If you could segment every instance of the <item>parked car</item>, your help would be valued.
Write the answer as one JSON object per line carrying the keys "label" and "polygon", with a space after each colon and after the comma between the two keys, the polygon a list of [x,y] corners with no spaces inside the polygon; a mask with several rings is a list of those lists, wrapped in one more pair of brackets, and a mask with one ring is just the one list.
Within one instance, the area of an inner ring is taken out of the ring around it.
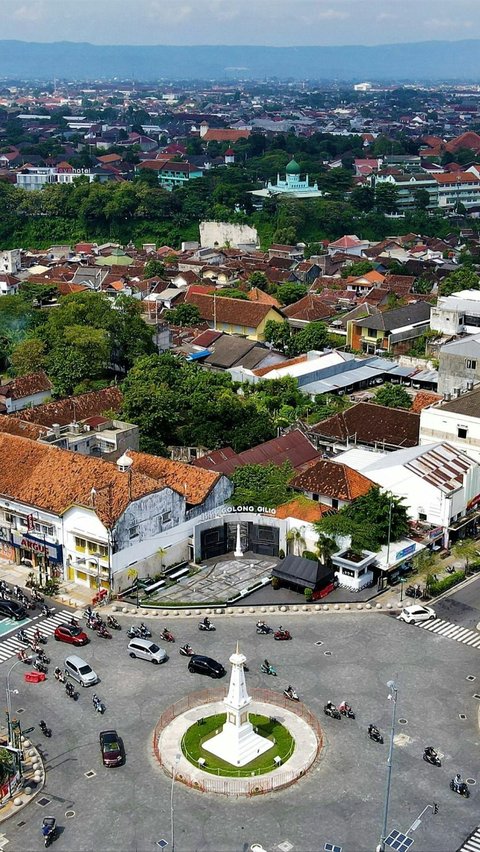
{"label": "parked car", "polygon": [[135,659],[136,658],[145,659],[155,664],[165,663],[168,658],[166,651],[150,640],[146,639],[134,638],[129,642],[128,649],[130,657]]}
{"label": "parked car", "polygon": [[101,731],[99,735],[99,739],[102,759],[104,766],[111,767],[123,765],[124,755],[122,745],[116,730],[108,730],[106,731]]}
{"label": "parked car", "polygon": [[431,620],[436,618],[436,614],[433,608],[420,605],[413,605],[404,608],[402,612],[398,617],[399,619],[404,621],[407,623],[411,623],[415,624]]}
{"label": "parked car", "polygon": [[85,632],[79,627],[67,624],[59,624],[54,631],[54,640],[65,642],[76,646],[82,646],[88,644],[89,638]]}
{"label": "parked car", "polygon": [[226,673],[226,671],[222,664],[207,656],[193,654],[189,659],[188,670],[192,673],[197,673],[207,675],[213,678],[222,678]]}
{"label": "parked car", "polygon": [[82,687],[86,687],[98,683],[98,677],[90,665],[81,658],[75,655],[65,658],[65,673],[79,683]]}
{"label": "parked car", "polygon": [[5,616],[13,619],[16,621],[24,620],[27,616],[27,611],[23,605],[16,601],[5,599],[0,601],[0,616]]}

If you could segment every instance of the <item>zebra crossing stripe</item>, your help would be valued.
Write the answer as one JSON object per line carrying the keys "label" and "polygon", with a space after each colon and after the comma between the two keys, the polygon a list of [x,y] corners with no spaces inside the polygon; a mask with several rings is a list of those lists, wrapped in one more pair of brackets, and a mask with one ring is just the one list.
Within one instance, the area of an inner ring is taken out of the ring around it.
{"label": "zebra crossing stripe", "polygon": [[444,620],[440,620],[439,622],[433,624],[431,627],[427,625],[425,628],[431,632],[435,633],[441,630],[446,627],[449,623],[449,622]]}
{"label": "zebra crossing stripe", "polygon": [[457,851],[458,852],[480,852],[480,828],[477,828]]}
{"label": "zebra crossing stripe", "polygon": [[[45,635],[52,635],[59,624],[63,623],[71,618],[71,611],[60,611],[41,623],[40,625],[30,626],[24,629],[28,637],[32,639],[36,629]],[[27,650],[26,646],[13,636],[11,636],[3,642],[0,642],[0,663],[5,661],[18,653],[22,649]]]}

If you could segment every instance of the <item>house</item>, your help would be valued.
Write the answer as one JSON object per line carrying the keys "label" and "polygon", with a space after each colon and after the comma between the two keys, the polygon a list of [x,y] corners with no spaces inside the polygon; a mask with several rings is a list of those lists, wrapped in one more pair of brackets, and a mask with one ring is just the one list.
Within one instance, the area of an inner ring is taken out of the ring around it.
{"label": "house", "polygon": [[480,334],[480,290],[464,290],[448,296],[439,297],[436,305],[432,306],[430,321],[431,328],[435,330],[451,336],[464,333],[471,334]]}
{"label": "house", "polygon": [[456,397],[465,390],[472,390],[475,384],[480,382],[480,334],[470,335],[465,338],[444,344],[439,351],[438,388],[438,392],[445,395],[449,394]]}
{"label": "house", "polygon": [[412,346],[412,341],[424,334],[429,328],[429,323],[431,306],[426,301],[420,301],[403,307],[381,313],[362,319],[351,320],[347,325],[347,342],[354,349],[369,353],[374,353],[385,351],[392,353],[399,353],[406,352]]}
{"label": "house", "polygon": [[340,455],[338,460],[361,473],[379,485],[385,491],[404,500],[410,520],[432,526],[445,547],[458,538],[474,533],[479,515],[477,506],[480,501],[480,467],[476,461],[447,442],[443,441],[421,446],[398,450],[391,453],[381,453],[361,448],[351,449]]}
{"label": "house", "polygon": [[326,305],[319,295],[309,293],[298,301],[282,309],[283,313],[287,317],[289,324],[292,328],[303,328],[311,322],[323,321],[329,318],[334,314],[334,310]]}
{"label": "house", "polygon": [[289,484],[295,490],[316,501],[335,510],[349,504],[358,497],[363,496],[374,486],[374,482],[355,470],[342,463],[323,458],[311,465],[305,470],[293,477]]}
{"label": "house", "polygon": [[238,467],[250,464],[257,464],[264,465],[273,463],[280,466],[288,461],[294,469],[300,470],[319,458],[319,453],[300,429],[294,429],[286,434],[239,453],[235,453],[231,447],[213,451],[192,462],[195,467],[222,473],[230,476]]}
{"label": "house", "polygon": [[36,373],[32,373],[12,379],[0,386],[0,412],[8,414],[41,404],[51,397],[52,389],[52,384],[44,372],[41,371]]}
{"label": "house", "polygon": [[123,402],[123,396],[118,386],[114,385],[97,391],[92,391],[73,397],[54,401],[23,410],[21,420],[53,428],[54,423],[62,426],[82,421],[88,418],[103,415],[105,411],[119,413]]}
{"label": "house", "polygon": [[294,263],[294,261],[301,262],[304,258],[304,254],[303,247],[279,244],[272,244],[268,251],[268,259],[276,258],[287,259]]}
{"label": "house", "polygon": [[438,205],[441,209],[450,210],[454,209],[457,204],[462,204],[467,210],[480,204],[480,178],[475,174],[471,172],[460,172],[462,171],[451,174],[438,174],[433,176],[438,188]]}
{"label": "house", "polygon": [[341,238],[328,244],[327,251],[328,255],[332,256],[339,252],[348,255],[353,260],[362,256],[364,250],[368,248],[370,244],[368,241],[359,239],[356,235],[346,235]]}
{"label": "house", "polygon": [[242,130],[237,130],[229,128],[210,128],[207,122],[202,121],[200,125],[200,138],[205,142],[215,141],[218,142],[225,142],[233,144],[242,139],[248,139],[250,135],[250,130],[246,129]]}
{"label": "house", "polygon": [[13,275],[0,272],[0,296],[17,295],[19,290],[20,280]]}
{"label": "house", "polygon": [[440,441],[448,441],[449,444],[466,453],[475,460],[480,461],[480,385],[472,390],[450,399],[437,400],[436,403],[422,409],[420,416],[420,430],[419,443],[423,445]]}
{"label": "house", "polygon": [[15,275],[21,270],[21,249],[12,249],[10,250],[0,251],[0,274]]}
{"label": "house", "polygon": [[7,433],[0,433],[0,540],[4,557],[18,563],[27,560],[43,578],[58,577],[94,590],[99,586],[116,592],[131,585],[127,567],[139,563],[140,577],[159,566],[158,550],[169,551],[163,558],[163,565],[191,558],[193,550],[190,544],[195,523],[206,515],[221,508],[232,492],[232,486],[227,478],[180,463],[132,452],[131,456],[123,455],[116,464],[70,452]]}
{"label": "house", "polygon": [[230,334],[238,334],[257,341],[263,341],[265,326],[269,320],[280,323],[284,321],[283,313],[277,308],[268,304],[256,303],[246,300],[193,293],[190,288],[186,291],[185,300],[187,304],[195,305],[199,310],[201,319],[207,322],[210,327],[216,330],[220,330]]}
{"label": "house", "polygon": [[135,166],[135,172],[138,176],[142,170],[150,170],[157,174],[158,185],[168,190],[184,185],[193,179],[198,178],[203,176],[203,169],[184,161],[178,162],[168,159],[144,160]]}
{"label": "house", "polygon": [[360,402],[308,428],[308,435],[314,443],[336,453],[352,446],[364,446],[385,451],[419,445],[420,418],[418,413],[413,413],[409,410],[391,408],[367,402]]}

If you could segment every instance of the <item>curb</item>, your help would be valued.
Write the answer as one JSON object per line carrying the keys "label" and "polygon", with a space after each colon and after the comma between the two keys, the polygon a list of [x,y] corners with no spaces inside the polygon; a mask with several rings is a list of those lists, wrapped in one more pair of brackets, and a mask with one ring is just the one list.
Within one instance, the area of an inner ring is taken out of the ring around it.
{"label": "curb", "polygon": [[188,617],[198,618],[206,615],[223,616],[246,616],[272,614],[276,613],[294,615],[306,615],[328,613],[338,614],[342,612],[352,613],[375,613],[395,612],[403,610],[403,604],[388,603],[384,604],[377,603],[373,605],[367,602],[366,603],[326,604],[316,604],[312,606],[292,604],[251,606],[247,607],[215,607],[199,608],[195,607],[187,608],[164,608],[158,607],[154,611],[135,607],[131,608],[111,606],[112,613],[121,618],[125,617],[129,618],[134,617],[140,618],[155,617],[159,616],[164,619],[171,617]]}
{"label": "curb", "polygon": [[38,749],[26,738],[22,738],[25,751],[24,752],[27,756],[23,762],[24,776],[23,788],[17,791],[16,795],[5,803],[0,810],[0,824],[4,822],[30,804],[41,791],[45,785],[46,773],[43,758]]}

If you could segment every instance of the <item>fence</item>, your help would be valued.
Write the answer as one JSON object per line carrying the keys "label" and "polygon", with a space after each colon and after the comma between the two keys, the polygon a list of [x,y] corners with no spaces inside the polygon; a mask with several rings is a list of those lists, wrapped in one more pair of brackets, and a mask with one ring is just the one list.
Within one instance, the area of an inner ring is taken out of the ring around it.
{"label": "fence", "polygon": [[207,688],[184,697],[163,712],[154,730],[153,737],[153,748],[157,759],[167,773],[183,783],[200,791],[235,796],[249,796],[263,794],[289,785],[304,775],[319,757],[323,747],[323,732],[315,715],[302,703],[291,702],[283,696],[268,689],[255,689],[249,690],[253,701],[273,705],[281,709],[287,710],[305,721],[314,732],[317,746],[306,758],[303,766],[297,770],[280,769],[271,774],[247,778],[219,777],[205,773],[200,775],[197,771],[194,779],[180,773],[175,766],[164,761],[159,749],[159,739],[162,732],[175,718],[193,708],[206,704],[222,701],[225,696],[225,689]]}

